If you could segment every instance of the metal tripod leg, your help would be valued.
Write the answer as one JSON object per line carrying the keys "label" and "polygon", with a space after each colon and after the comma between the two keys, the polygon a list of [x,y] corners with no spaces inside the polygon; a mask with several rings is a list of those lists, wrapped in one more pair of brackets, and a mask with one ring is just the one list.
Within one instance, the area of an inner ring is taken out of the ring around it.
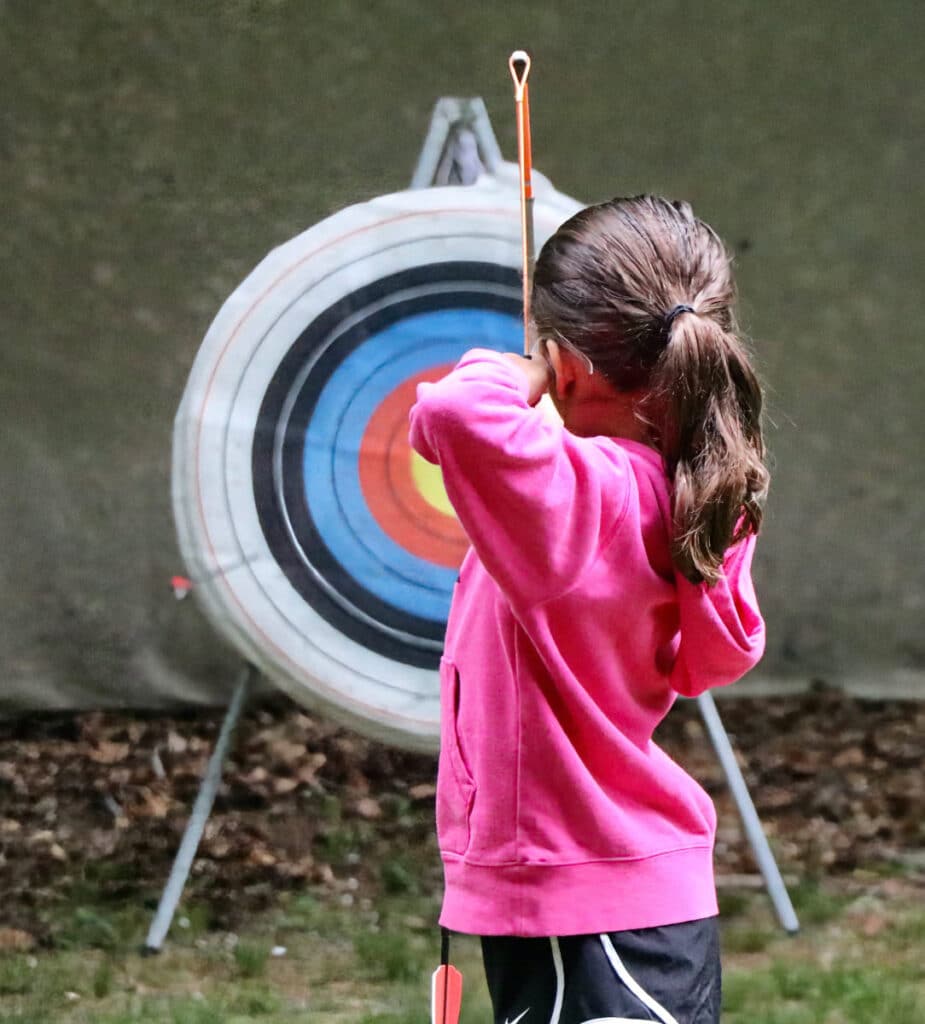
{"label": "metal tripod leg", "polygon": [[700,711],[737,806],[745,831],[753,850],[770,897],[781,925],[789,934],[799,931],[799,923],[790,898],[751,798],[745,781],[734,754],[731,744],[716,707],[712,694],[705,692],[697,698]]}
{"label": "metal tripod leg", "polygon": [[159,952],[170,926],[185,885],[196,852],[210,814],[221,778],[224,761],[232,734],[244,706],[249,689],[256,676],[256,670],[248,664],[239,679],[202,781],[168,879],[142,950],[148,954]]}

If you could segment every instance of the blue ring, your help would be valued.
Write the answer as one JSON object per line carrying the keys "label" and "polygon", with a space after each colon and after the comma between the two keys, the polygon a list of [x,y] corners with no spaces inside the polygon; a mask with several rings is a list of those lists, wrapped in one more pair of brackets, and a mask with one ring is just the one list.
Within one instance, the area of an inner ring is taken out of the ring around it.
{"label": "blue ring", "polygon": [[347,357],[326,382],[306,430],[303,465],[305,499],[321,538],[348,575],[361,580],[372,593],[395,607],[438,623],[446,621],[457,571],[427,561],[405,550],[382,530],[366,503],[359,481],[359,450],[369,420],[382,401],[406,380],[433,366],[456,362],[468,348],[480,347],[503,351],[519,350],[522,340],[522,320],[509,314],[470,308],[449,308],[409,316],[372,335]]}

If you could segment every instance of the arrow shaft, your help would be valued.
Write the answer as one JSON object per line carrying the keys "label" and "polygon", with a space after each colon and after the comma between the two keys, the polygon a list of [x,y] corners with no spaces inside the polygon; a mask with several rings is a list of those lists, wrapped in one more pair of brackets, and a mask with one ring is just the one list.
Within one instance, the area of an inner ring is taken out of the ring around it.
{"label": "arrow shaft", "polygon": [[532,180],[532,142],[531,137],[528,78],[531,64],[529,56],[523,51],[515,51],[508,61],[515,89],[515,103],[517,134],[521,225],[524,335],[524,350],[527,354],[531,349],[530,334],[532,283],[535,258],[533,208],[534,200]]}

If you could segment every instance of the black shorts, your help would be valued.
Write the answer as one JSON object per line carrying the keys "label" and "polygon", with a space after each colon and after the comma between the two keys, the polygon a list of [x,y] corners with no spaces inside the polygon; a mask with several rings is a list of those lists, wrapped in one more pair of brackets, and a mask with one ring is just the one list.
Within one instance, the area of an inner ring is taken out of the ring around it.
{"label": "black shorts", "polygon": [[548,938],[482,937],[482,953],[496,1024],[617,1024],[640,1021],[664,1024],[719,1024],[722,987],[717,917],[674,925],[601,934]]}

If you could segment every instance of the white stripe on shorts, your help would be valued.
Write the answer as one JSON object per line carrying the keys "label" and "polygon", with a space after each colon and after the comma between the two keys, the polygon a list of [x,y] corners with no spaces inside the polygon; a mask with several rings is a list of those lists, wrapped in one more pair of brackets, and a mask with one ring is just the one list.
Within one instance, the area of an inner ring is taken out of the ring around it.
{"label": "white stripe on shorts", "polygon": [[651,1022],[642,1018],[608,1017],[596,1018],[582,1022],[582,1024],[651,1024]]}
{"label": "white stripe on shorts", "polygon": [[606,955],[619,978],[634,995],[664,1024],[678,1024],[677,1019],[653,997],[644,990],[629,973],[619,956],[608,934],[601,934],[600,939]]}
{"label": "white stripe on shorts", "polygon": [[560,947],[557,937],[551,937],[550,941],[554,967],[556,976],[556,994],[553,1009],[550,1020],[550,1024],[559,1024],[564,998],[564,970]]}

